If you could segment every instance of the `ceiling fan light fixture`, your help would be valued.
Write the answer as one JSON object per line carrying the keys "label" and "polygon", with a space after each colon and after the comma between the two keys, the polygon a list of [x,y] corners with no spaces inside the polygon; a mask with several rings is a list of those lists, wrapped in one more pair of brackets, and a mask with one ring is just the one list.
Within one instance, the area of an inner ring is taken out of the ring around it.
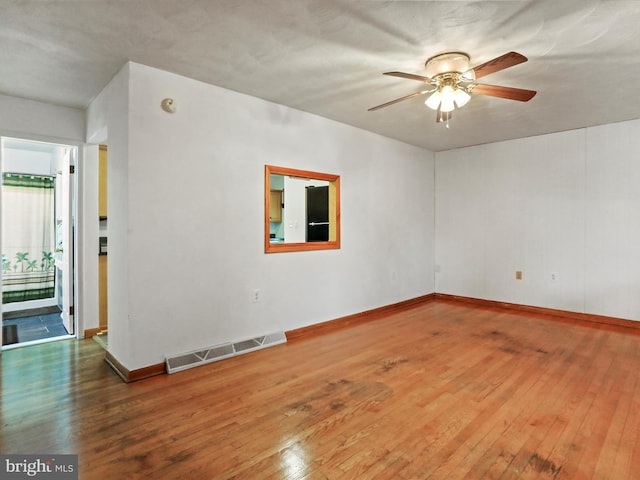
{"label": "ceiling fan light fixture", "polygon": [[456,96],[454,88],[446,84],[441,90],[441,97],[440,110],[444,112],[451,112],[456,108],[454,103]]}
{"label": "ceiling fan light fixture", "polygon": [[445,85],[429,96],[425,102],[426,106],[433,110],[437,110],[439,109],[444,112],[450,112],[454,110],[457,105],[458,109],[467,104],[471,97],[467,92],[459,88],[455,88],[449,85]]}
{"label": "ceiling fan light fixture", "polygon": [[457,87],[454,91],[454,100],[458,108],[460,108],[467,104],[471,97],[467,92]]}
{"label": "ceiling fan light fixture", "polygon": [[441,101],[442,95],[438,89],[436,92],[429,96],[425,102],[426,106],[433,110],[437,110],[439,106]]}

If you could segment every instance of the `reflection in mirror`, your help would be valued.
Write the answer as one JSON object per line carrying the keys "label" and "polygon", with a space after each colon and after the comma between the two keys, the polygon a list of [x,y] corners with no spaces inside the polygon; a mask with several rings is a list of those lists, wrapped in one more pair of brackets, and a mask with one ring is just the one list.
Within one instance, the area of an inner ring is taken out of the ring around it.
{"label": "reflection in mirror", "polygon": [[265,253],[308,250],[335,249],[340,248],[340,231],[339,176],[266,165],[265,170]]}

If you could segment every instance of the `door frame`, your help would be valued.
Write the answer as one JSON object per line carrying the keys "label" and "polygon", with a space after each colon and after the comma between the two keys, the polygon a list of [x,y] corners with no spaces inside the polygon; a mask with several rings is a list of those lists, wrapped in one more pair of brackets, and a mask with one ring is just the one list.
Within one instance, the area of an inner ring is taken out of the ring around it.
{"label": "door frame", "polygon": [[[79,284],[79,271],[81,266],[79,260],[79,232],[82,232],[82,222],[79,214],[82,210],[80,201],[82,192],[79,180],[80,167],[82,163],[85,143],[59,138],[0,131],[0,173],[3,169],[4,139],[13,139],[30,142],[36,142],[52,144],[59,146],[75,149],[75,155],[71,156],[70,163],[75,165],[69,171],[69,178],[67,195],[69,203],[69,213],[72,220],[68,228],[72,231],[71,242],[72,257],[69,258],[72,274],[68,282],[70,286],[66,288],[70,293],[69,298],[70,302],[73,331],[68,337],[56,337],[52,340],[44,339],[40,341],[28,342],[24,345],[16,343],[16,347],[10,346],[2,346],[2,332],[0,328],[0,355],[5,350],[29,345],[54,341],[60,338],[81,338],[81,319],[78,314]],[[3,305],[0,301],[0,320],[2,317]],[[1,232],[2,226],[0,222],[0,250],[2,239]],[[0,193],[0,209],[2,206],[2,197]],[[2,278],[2,273],[0,269],[0,282]]]}

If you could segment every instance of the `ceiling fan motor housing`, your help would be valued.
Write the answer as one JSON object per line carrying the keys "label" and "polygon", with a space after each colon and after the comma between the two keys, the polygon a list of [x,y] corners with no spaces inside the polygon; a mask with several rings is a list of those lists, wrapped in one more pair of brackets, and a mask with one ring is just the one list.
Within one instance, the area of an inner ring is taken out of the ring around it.
{"label": "ceiling fan motor housing", "polygon": [[427,77],[435,80],[442,75],[446,75],[453,76],[454,73],[464,77],[467,80],[474,80],[474,70],[469,68],[470,57],[466,54],[462,52],[450,52],[434,56],[428,59],[425,64]]}

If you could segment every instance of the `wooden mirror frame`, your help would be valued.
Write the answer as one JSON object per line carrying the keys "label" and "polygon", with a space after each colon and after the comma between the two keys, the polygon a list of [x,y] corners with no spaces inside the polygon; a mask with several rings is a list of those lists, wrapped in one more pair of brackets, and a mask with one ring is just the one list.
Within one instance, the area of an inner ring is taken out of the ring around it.
{"label": "wooden mirror frame", "polygon": [[[265,165],[264,220],[264,239],[265,253],[273,253],[302,251],[340,249],[340,177],[336,175],[313,172],[269,165]],[[328,181],[329,185],[329,240],[316,242],[278,243],[270,243],[270,217],[271,183],[270,178],[271,174]]]}

